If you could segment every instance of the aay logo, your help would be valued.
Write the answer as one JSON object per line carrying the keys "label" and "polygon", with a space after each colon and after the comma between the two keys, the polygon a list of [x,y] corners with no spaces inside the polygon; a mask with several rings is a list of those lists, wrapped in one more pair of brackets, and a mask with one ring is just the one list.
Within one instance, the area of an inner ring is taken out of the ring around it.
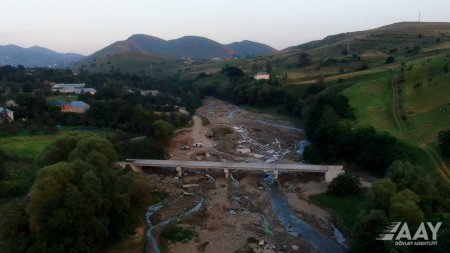
{"label": "aay logo", "polygon": [[412,245],[423,246],[433,246],[437,245],[437,233],[443,222],[437,222],[435,226],[430,222],[422,222],[418,228],[413,235],[410,232],[409,225],[405,222],[392,222],[379,236],[376,240],[389,241],[395,240],[395,245],[400,246],[408,246]]}

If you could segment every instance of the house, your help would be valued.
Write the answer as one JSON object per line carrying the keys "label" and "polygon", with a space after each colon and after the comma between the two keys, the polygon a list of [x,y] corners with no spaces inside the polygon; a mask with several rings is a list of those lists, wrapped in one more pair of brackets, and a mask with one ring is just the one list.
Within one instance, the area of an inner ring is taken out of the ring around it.
{"label": "house", "polygon": [[257,80],[269,80],[270,78],[270,74],[269,74],[266,72],[258,72],[254,75],[254,79]]}
{"label": "house", "polygon": [[54,84],[51,88],[52,91],[57,91],[62,89],[65,88],[80,89],[85,87],[87,85],[84,83],[78,83],[66,84],[62,83],[60,84]]}
{"label": "house", "polygon": [[56,84],[51,88],[53,92],[59,91],[60,93],[67,94],[75,94],[90,93],[91,95],[95,95],[96,93],[96,89],[92,88],[85,88],[85,83],[81,83],[83,84]]}
{"label": "house", "polygon": [[5,102],[5,106],[8,107],[17,107],[17,103],[13,100],[9,100]]}
{"label": "house", "polygon": [[240,155],[246,155],[251,153],[252,152],[251,149],[245,146],[239,145],[238,147],[237,145],[236,152]]}
{"label": "house", "polygon": [[72,107],[70,103],[66,103],[68,104],[64,104],[60,106],[61,112],[72,112]]}
{"label": "house", "polygon": [[10,110],[3,107],[0,107],[0,124],[1,124],[14,121],[14,112]]}
{"label": "house", "polygon": [[73,101],[69,104],[72,106],[72,112],[79,113],[83,113],[87,111],[90,107],[89,105],[82,101]]}
{"label": "house", "polygon": [[[95,95],[96,93],[96,89],[92,88],[83,88],[82,90],[81,88],[81,93],[90,93],[91,95]],[[78,92],[77,94],[79,94]]]}
{"label": "house", "polygon": [[90,107],[89,105],[82,101],[72,101],[72,102],[65,104],[64,103],[61,107],[61,112],[66,112],[81,113],[85,113]]}
{"label": "house", "polygon": [[160,93],[158,90],[142,90],[141,93],[141,95],[145,96],[149,95],[156,96]]}
{"label": "house", "polygon": [[75,88],[69,87],[64,87],[58,90],[61,93],[68,94],[72,94],[76,93],[77,90]]}

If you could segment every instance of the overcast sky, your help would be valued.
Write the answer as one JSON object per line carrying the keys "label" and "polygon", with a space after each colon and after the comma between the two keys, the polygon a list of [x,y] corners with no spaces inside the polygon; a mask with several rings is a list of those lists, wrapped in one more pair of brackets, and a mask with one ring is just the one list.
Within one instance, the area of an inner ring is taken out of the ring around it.
{"label": "overcast sky", "polygon": [[331,34],[374,28],[400,21],[418,21],[419,10],[422,14],[422,21],[441,21],[450,22],[450,1],[445,0],[268,0],[0,0],[0,45],[15,44],[26,47],[37,45],[49,48],[61,52],[71,52],[90,54],[118,40],[123,40],[135,33],[147,34],[166,39],[172,39],[187,35],[204,36],[222,43],[228,43],[247,39],[268,44],[278,49],[322,38]]}

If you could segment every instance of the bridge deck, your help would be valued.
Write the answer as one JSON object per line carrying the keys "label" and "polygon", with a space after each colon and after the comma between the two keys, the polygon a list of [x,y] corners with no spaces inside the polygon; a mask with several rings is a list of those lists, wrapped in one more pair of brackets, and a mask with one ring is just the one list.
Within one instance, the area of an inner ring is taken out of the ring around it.
{"label": "bridge deck", "polygon": [[132,159],[127,159],[127,163],[128,162],[136,166],[145,167],[175,167],[205,169],[235,169],[251,171],[273,170],[284,171],[311,172],[315,172],[322,173],[326,172],[330,169],[336,168],[337,170],[343,166],[316,165],[296,164],[278,164],[256,163],[243,163],[221,162],[193,161],[167,160],[154,160]]}

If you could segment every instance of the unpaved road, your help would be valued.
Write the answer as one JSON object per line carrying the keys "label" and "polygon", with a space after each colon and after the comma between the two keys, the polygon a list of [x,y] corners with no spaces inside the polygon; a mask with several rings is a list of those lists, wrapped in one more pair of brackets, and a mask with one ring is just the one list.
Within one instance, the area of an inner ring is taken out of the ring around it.
{"label": "unpaved road", "polygon": [[[214,143],[211,139],[206,136],[209,130],[209,128],[203,126],[203,123],[200,117],[194,116],[192,121],[193,123],[191,127],[189,128],[180,129],[175,132],[176,137],[172,139],[171,143],[168,145],[167,152],[171,155],[171,159],[176,160],[191,160],[191,156],[195,153],[204,153],[212,149],[214,145]],[[180,147],[185,145],[189,146],[191,150],[180,150]],[[202,143],[203,147],[200,148],[191,146],[195,143]]]}

